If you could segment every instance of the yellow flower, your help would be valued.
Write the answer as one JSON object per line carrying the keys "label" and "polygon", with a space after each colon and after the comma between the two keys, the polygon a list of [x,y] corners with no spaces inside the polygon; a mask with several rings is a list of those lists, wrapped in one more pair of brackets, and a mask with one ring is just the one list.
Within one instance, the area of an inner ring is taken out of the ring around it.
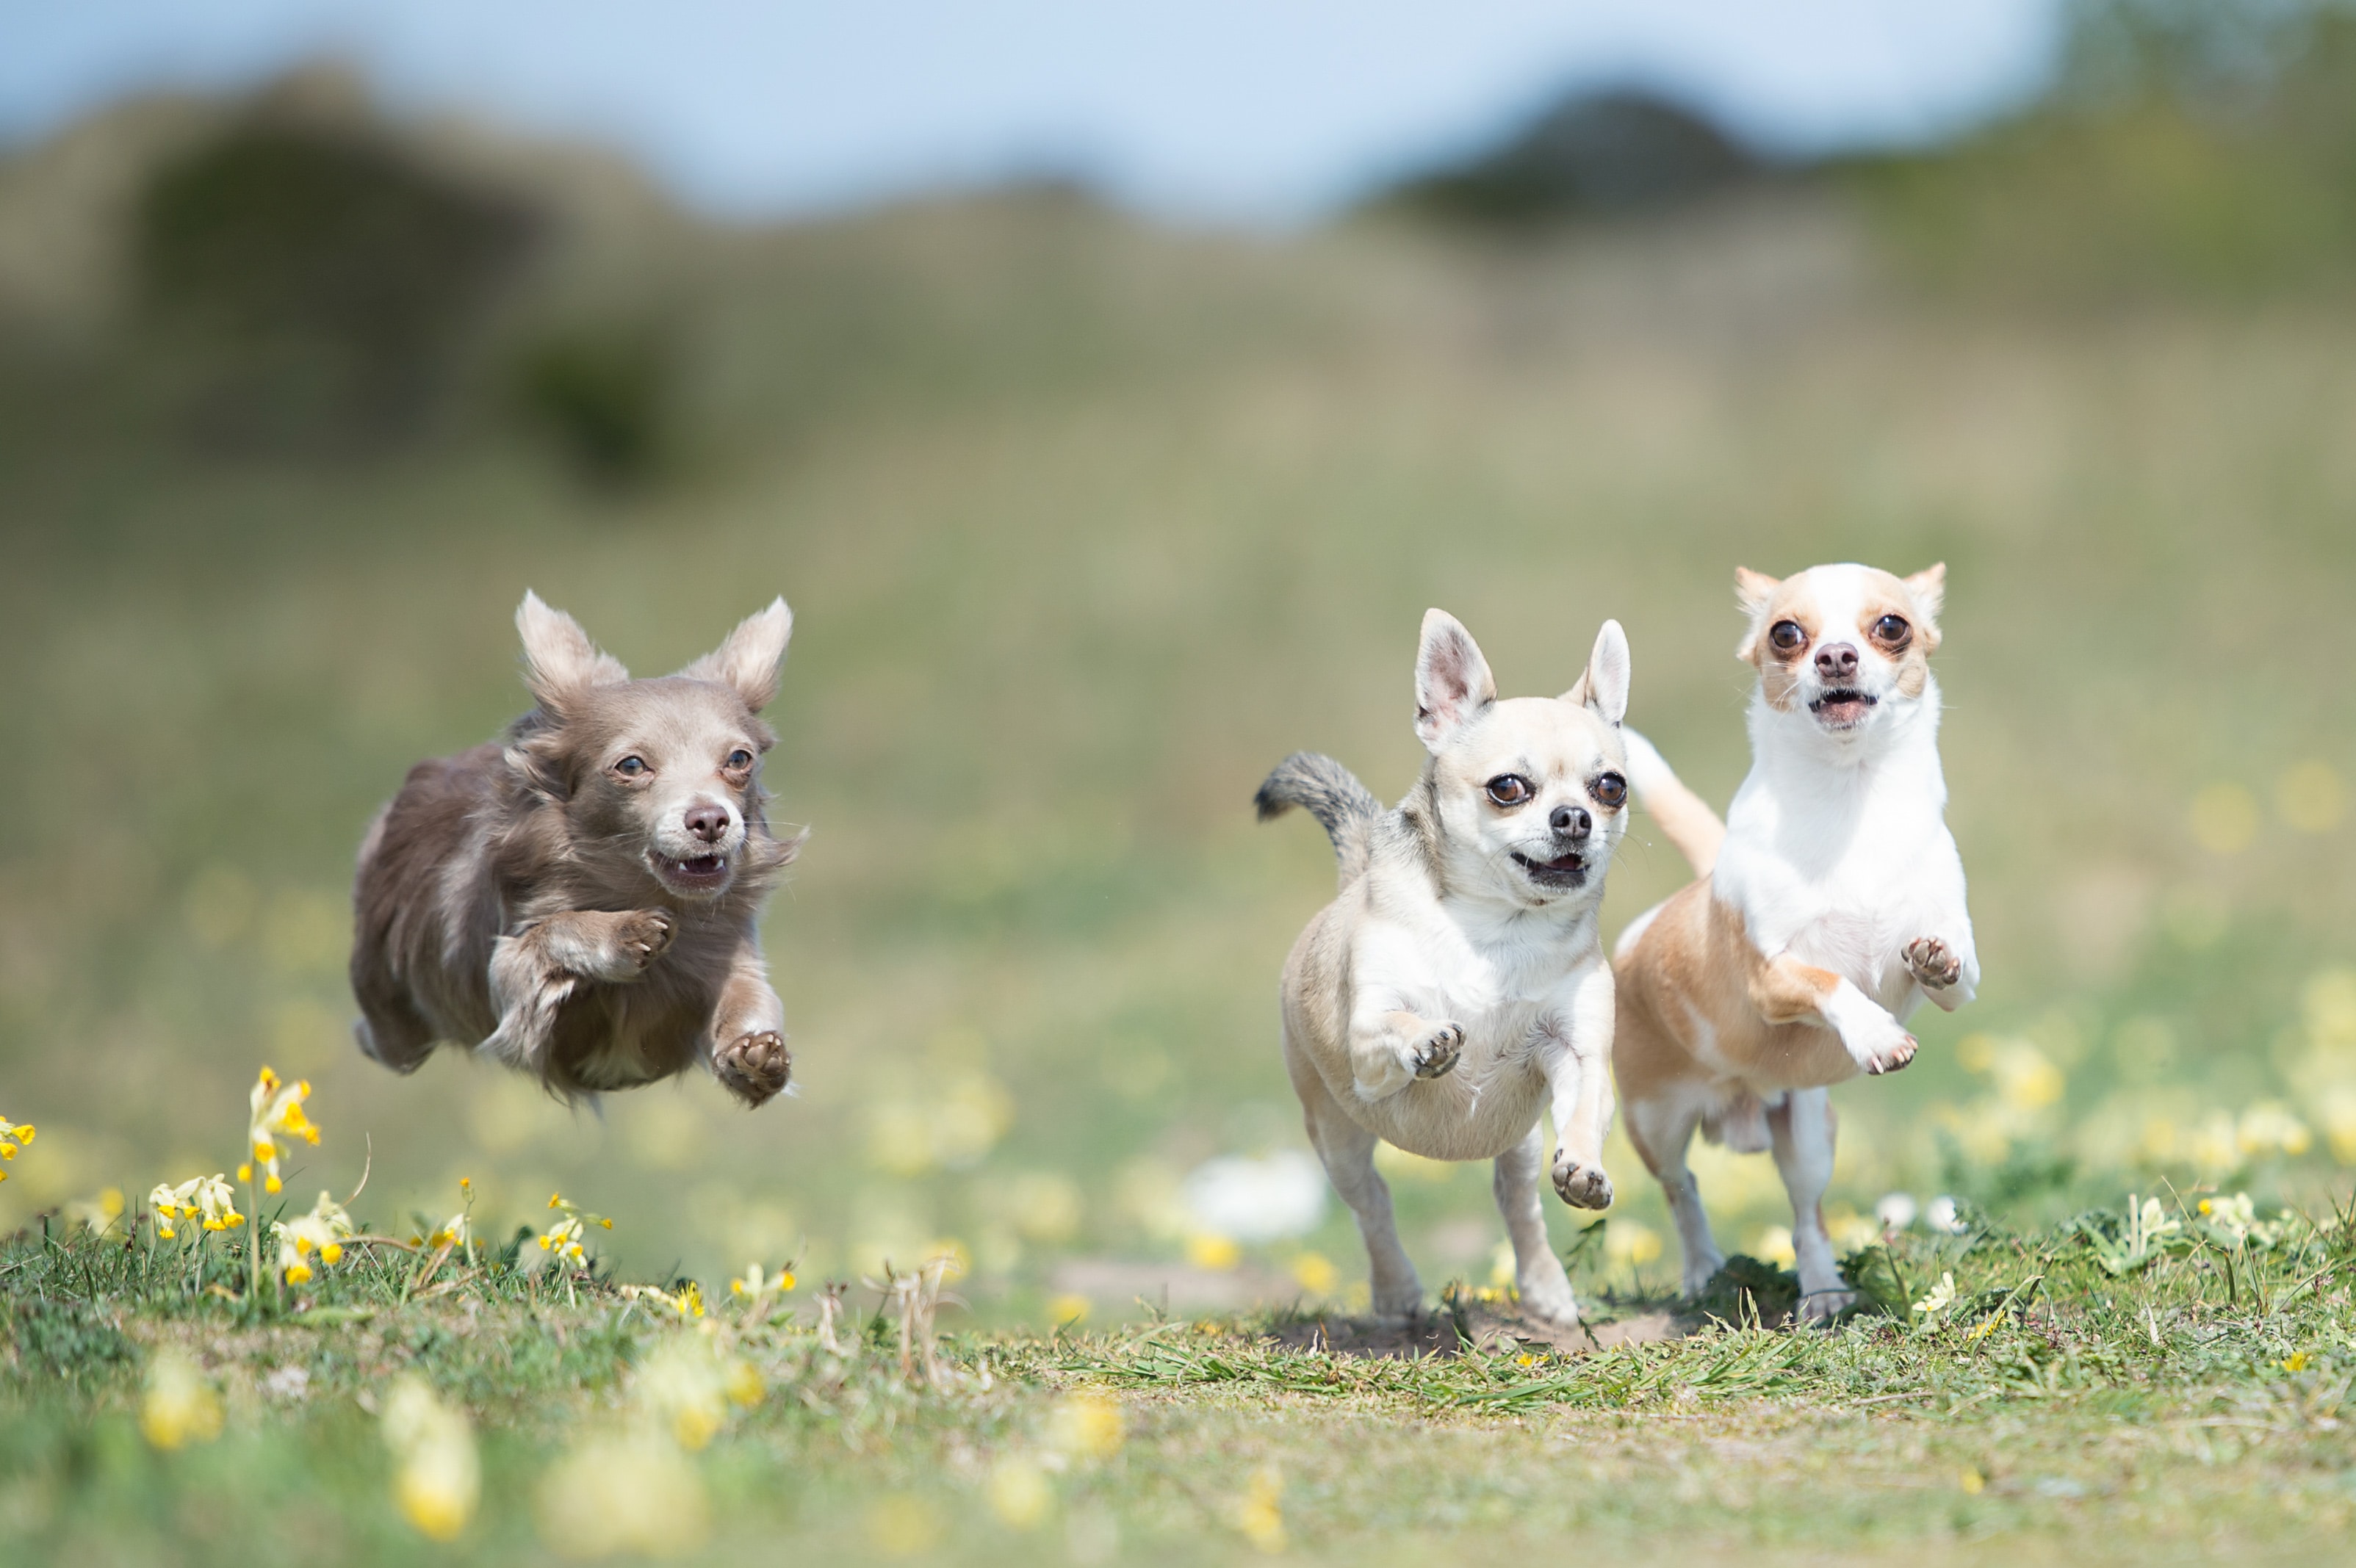
{"label": "yellow flower", "polygon": [[796,1288],[797,1279],[790,1267],[782,1267],[773,1274],[766,1274],[761,1264],[755,1262],[748,1265],[745,1275],[731,1280],[732,1294],[755,1300],[767,1294],[782,1294]]}
{"label": "yellow flower", "polygon": [[674,1337],[656,1349],[638,1374],[633,1391],[637,1408],[688,1452],[701,1451],[724,1425],[729,1412],[731,1375],[718,1361],[710,1344],[699,1336]]}
{"label": "yellow flower", "polygon": [[1074,1458],[1099,1459],[1110,1456],[1121,1446],[1125,1435],[1125,1419],[1120,1407],[1112,1401],[1098,1394],[1076,1393],[1061,1400],[1050,1414],[1046,1438],[1050,1448]]}
{"label": "yellow flower", "polygon": [[[316,1147],[320,1131],[306,1116],[302,1107],[311,1090],[307,1082],[283,1083],[270,1067],[263,1066],[250,1096],[251,1113],[249,1137],[253,1157],[265,1174],[264,1189],[274,1194],[282,1189],[279,1137],[302,1139]],[[252,1180],[252,1165],[241,1165],[240,1179]]]}
{"label": "yellow flower", "polygon": [[614,1225],[611,1219],[591,1213],[563,1199],[561,1193],[552,1193],[547,1207],[562,1211],[564,1218],[538,1239],[540,1248],[585,1269],[587,1261],[582,1240],[587,1223],[594,1222],[609,1232]]}
{"label": "yellow flower", "polygon": [[217,1172],[210,1178],[193,1178],[177,1187],[160,1183],[150,1192],[147,1204],[155,1216],[156,1232],[160,1239],[174,1239],[177,1221],[200,1220],[206,1232],[218,1232],[243,1224],[245,1217],[234,1209],[234,1190],[222,1174]]}
{"label": "yellow flower", "polygon": [[1281,1509],[1282,1480],[1272,1468],[1263,1467],[1255,1472],[1237,1514],[1237,1527],[1255,1547],[1265,1553],[1280,1553],[1285,1549],[1287,1541]]}
{"label": "yellow flower", "polygon": [[1027,1531],[1035,1527],[1044,1518],[1053,1499],[1047,1477],[1037,1463],[1018,1455],[1001,1459],[991,1472],[985,1485],[986,1498],[994,1515],[1011,1529]]}
{"label": "yellow flower", "polygon": [[280,1245],[279,1265],[289,1284],[305,1284],[314,1276],[307,1260],[316,1249],[323,1264],[331,1266],[340,1261],[343,1250],[341,1241],[354,1234],[353,1221],[329,1193],[323,1191],[311,1213],[273,1226]]}
{"label": "yellow flower", "polygon": [[2306,1369],[2308,1359],[2305,1351],[2297,1351],[2283,1360],[2280,1364],[2286,1371],[2296,1374]]}
{"label": "yellow flower", "polygon": [[1075,1293],[1066,1293],[1052,1296],[1046,1305],[1050,1321],[1060,1328],[1073,1327],[1084,1321],[1089,1314],[1091,1304],[1087,1297]]}
{"label": "yellow flower", "polygon": [[[14,1160],[21,1145],[28,1146],[37,1136],[37,1129],[29,1124],[15,1124],[0,1115],[0,1162]],[[0,1169],[0,1181],[6,1180],[6,1172]]]}
{"label": "yellow flower", "polygon": [[173,1450],[193,1442],[209,1442],[220,1434],[223,1408],[218,1394],[198,1367],[180,1352],[167,1349],[157,1356],[150,1368],[141,1410],[141,1428],[149,1442],[158,1449]]}
{"label": "yellow flower", "polygon": [[1240,1261],[1240,1251],[1236,1243],[1228,1237],[1214,1233],[1203,1232],[1189,1237],[1186,1245],[1186,1254],[1189,1262],[1198,1267],[1224,1272],[1235,1268]]}
{"label": "yellow flower", "polygon": [[1292,1258],[1290,1268],[1295,1281],[1305,1291],[1315,1296],[1330,1296],[1338,1283],[1338,1272],[1334,1264],[1322,1254],[1312,1252],[1304,1252]]}
{"label": "yellow flower", "polygon": [[383,1433],[397,1463],[393,1495],[402,1513],[419,1531],[435,1541],[450,1541],[463,1531],[480,1499],[479,1465],[474,1436],[464,1412],[443,1403],[422,1380],[411,1375],[396,1383],[384,1407]]}
{"label": "yellow flower", "polygon": [[556,1551],[568,1557],[591,1558],[620,1553],[668,1557],[690,1554],[701,1546],[709,1531],[709,1506],[701,1481],[677,1445],[658,1433],[592,1438],[561,1460],[549,1473],[539,1490],[541,1532]]}

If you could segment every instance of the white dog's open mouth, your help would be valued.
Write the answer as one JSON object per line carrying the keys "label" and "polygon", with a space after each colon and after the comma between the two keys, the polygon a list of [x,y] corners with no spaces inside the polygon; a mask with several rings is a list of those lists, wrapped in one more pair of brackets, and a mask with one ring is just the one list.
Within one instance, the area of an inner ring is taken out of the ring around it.
{"label": "white dog's open mouth", "polygon": [[650,852],[648,859],[659,880],[674,891],[684,892],[708,892],[721,888],[729,880],[731,869],[728,857],[716,853],[685,859],[675,858]]}
{"label": "white dog's open mouth", "polygon": [[1537,860],[1515,851],[1510,856],[1533,881],[1548,888],[1567,888],[1580,886],[1585,879],[1586,868],[1583,855],[1574,852],[1547,860]]}
{"label": "white dog's open mouth", "polygon": [[1835,688],[1825,692],[1809,704],[1810,710],[1830,728],[1846,729],[1858,724],[1878,701],[1877,697],[1857,688]]}

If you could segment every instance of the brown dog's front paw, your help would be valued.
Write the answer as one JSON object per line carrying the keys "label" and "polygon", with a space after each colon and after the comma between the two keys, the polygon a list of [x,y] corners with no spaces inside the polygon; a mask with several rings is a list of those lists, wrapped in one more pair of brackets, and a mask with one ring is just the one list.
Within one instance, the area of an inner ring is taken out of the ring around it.
{"label": "brown dog's front paw", "polygon": [[1961,962],[1943,940],[1934,937],[1924,937],[1909,944],[1902,952],[1911,975],[1926,989],[1942,989],[1954,986],[1961,976]]}
{"label": "brown dog's front paw", "polygon": [[674,934],[675,923],[671,915],[660,910],[629,912],[617,917],[613,931],[614,948],[627,966],[640,972],[669,947]]}
{"label": "brown dog's front paw", "polygon": [[1408,1050],[1408,1063],[1417,1079],[1435,1079],[1444,1075],[1454,1068],[1459,1059],[1463,1040],[1463,1031],[1461,1026],[1447,1022],[1435,1027],[1431,1035]]}
{"label": "brown dog's front paw", "polygon": [[1566,1153],[1558,1153],[1552,1170],[1553,1182],[1559,1197],[1571,1207],[1596,1210],[1607,1209],[1613,1200],[1613,1189],[1609,1178],[1601,1168],[1583,1165]]}
{"label": "brown dog's front paw", "polygon": [[749,1106],[757,1106],[785,1089],[790,1076],[791,1058],[781,1035],[775,1031],[759,1031],[740,1036],[723,1045],[713,1054],[713,1071],[722,1085]]}

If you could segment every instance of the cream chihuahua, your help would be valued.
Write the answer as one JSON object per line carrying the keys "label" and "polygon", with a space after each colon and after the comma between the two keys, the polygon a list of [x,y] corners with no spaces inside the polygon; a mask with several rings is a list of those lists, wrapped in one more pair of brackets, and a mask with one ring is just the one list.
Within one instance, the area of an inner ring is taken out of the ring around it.
{"label": "cream chihuahua", "polygon": [[1948,1011],[1973,998],[1979,977],[1960,858],[1943,817],[1946,794],[1936,742],[1941,698],[1927,658],[1939,645],[1944,566],[1903,579],[1856,564],[1818,566],[1783,581],[1739,569],[1737,588],[1749,624],[1737,654],[1759,672],[1748,720],[1754,762],[1722,825],[1639,734],[1626,735],[1630,779],[1700,879],[1629,924],[1614,950],[1619,979],[1615,1072],[1633,1143],[1664,1189],[1680,1232],[1687,1292],[1698,1292],[1723,1264],[1686,1158],[1694,1129],[1740,1152],[1771,1148],[1794,1208],[1793,1235],[1804,1317],[1826,1318],[1851,1305],[1819,1209],[1834,1164],[1836,1125],[1826,1085],[1904,1068],[1917,1050],[1904,1022],[1926,996]]}
{"label": "cream chihuahua", "polygon": [[1612,1109],[1608,1071],[1613,1019],[1612,973],[1601,952],[1597,915],[1627,795],[1621,733],[1631,675],[1627,643],[1617,622],[1605,622],[1585,674],[1564,697],[1498,700],[1489,667],[1465,627],[1436,608],[1425,616],[1416,674],[1418,734],[1430,753],[1419,782],[1388,812],[1343,766],[1327,757],[1299,753],[1278,766],[1256,796],[1263,820],[1300,805],[1328,829],[1339,861],[1340,895],[1312,921],[1291,950],[1282,978],[1283,1041],[1289,1074],[1303,1105],[1308,1133],[1335,1188],[1355,1213],[1370,1255],[1374,1311],[1385,1319],[1412,1318],[1422,1307],[1421,1285],[1397,1233],[1389,1193],[1371,1157],[1379,1139],[1428,1158],[1494,1161],[1494,1194],[1512,1242],[1523,1307],[1556,1323],[1578,1321],[1570,1283],[1549,1245],[1537,1186],[1546,1149],[1538,1117],[1550,1107],[1560,1146],[1550,1168],[1555,1189],[1570,1205],[1601,1210],[1612,1200],[1601,1154]]}

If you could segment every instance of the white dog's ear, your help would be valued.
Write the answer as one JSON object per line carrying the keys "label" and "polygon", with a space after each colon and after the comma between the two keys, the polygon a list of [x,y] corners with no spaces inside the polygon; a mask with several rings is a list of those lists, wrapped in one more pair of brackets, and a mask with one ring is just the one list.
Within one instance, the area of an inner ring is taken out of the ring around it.
{"label": "white dog's ear", "polygon": [[568,697],[594,687],[625,682],[630,677],[626,667],[596,646],[572,616],[551,607],[528,589],[515,616],[527,663],[526,684],[541,705],[553,712],[561,712]]}
{"label": "white dog's ear", "polygon": [[1428,750],[1437,752],[1450,735],[1495,700],[1495,685],[1488,665],[1469,631],[1452,616],[1436,608],[1428,610],[1422,624],[1416,674],[1417,734]]}
{"label": "white dog's ear", "polygon": [[778,669],[790,636],[793,617],[781,595],[765,609],[742,621],[717,649],[680,670],[680,676],[732,686],[755,712],[764,709],[775,697],[778,684]]}
{"label": "white dog's ear", "polygon": [[1929,624],[1935,636],[1937,620],[1943,612],[1945,572],[1944,562],[1939,562],[1902,580],[1913,600],[1922,620]]}
{"label": "white dog's ear", "polygon": [[1736,651],[1736,657],[1744,662],[1755,662],[1759,635],[1763,629],[1763,619],[1776,592],[1783,585],[1781,580],[1738,566],[1735,576],[1738,602],[1749,623]]}
{"label": "white dog's ear", "polygon": [[1614,728],[1622,725],[1627,709],[1631,679],[1631,655],[1624,631],[1616,620],[1608,620],[1601,625],[1588,665],[1574,686],[1562,695],[1562,700],[1588,708]]}

